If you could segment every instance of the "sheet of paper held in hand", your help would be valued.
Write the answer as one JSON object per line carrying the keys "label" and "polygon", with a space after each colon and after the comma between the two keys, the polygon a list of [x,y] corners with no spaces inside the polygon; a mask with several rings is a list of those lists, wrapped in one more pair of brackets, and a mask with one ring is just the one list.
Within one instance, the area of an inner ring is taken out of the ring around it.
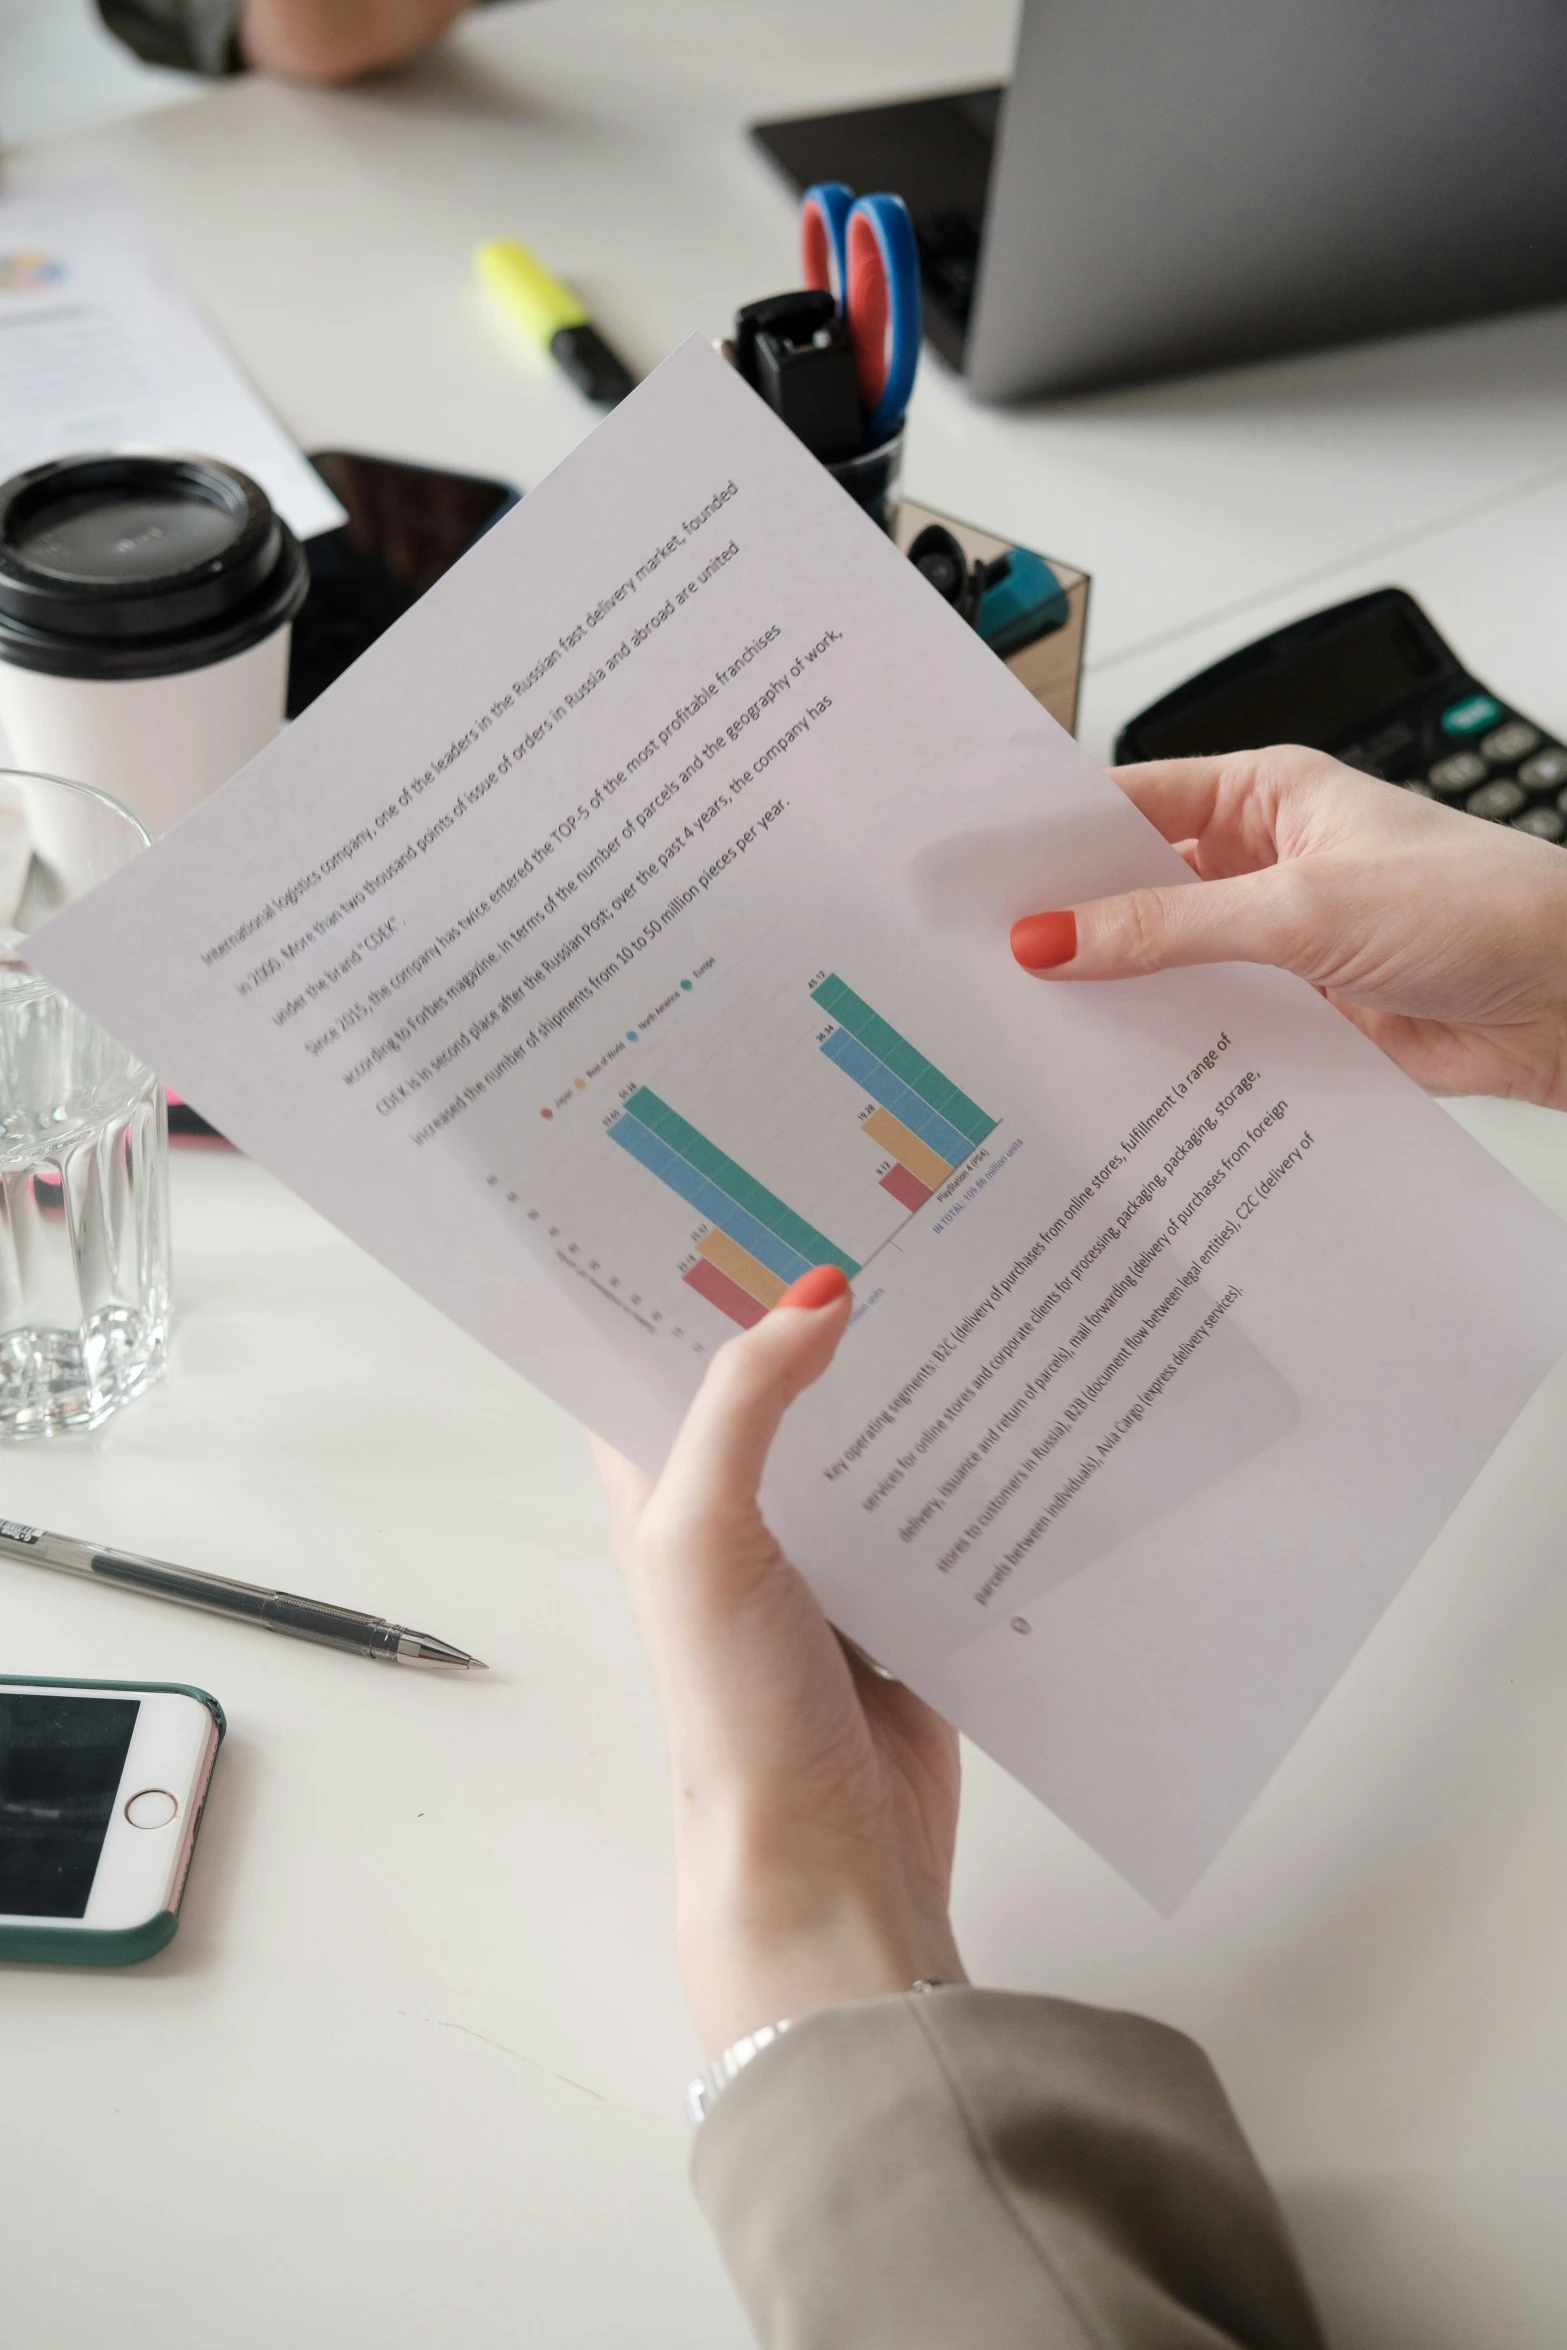
{"label": "sheet of paper held in hand", "polygon": [[1179,859],[718,358],[689,343],[274,746],[159,846],[42,936],[36,960],[234,1138],[487,1345],[630,1454],[655,1467],[714,1348],[817,1261],[851,1273],[859,1306],[833,1370],[794,1410],[768,1476],[767,1507],[835,1622],[958,1722],[1156,1901],[1173,1904],[1223,1843],[1567,1339],[1567,1231],[1303,983],[1243,966],[1082,989],[1031,980],[1009,958],[1007,928],[1021,912],[1186,873]]}

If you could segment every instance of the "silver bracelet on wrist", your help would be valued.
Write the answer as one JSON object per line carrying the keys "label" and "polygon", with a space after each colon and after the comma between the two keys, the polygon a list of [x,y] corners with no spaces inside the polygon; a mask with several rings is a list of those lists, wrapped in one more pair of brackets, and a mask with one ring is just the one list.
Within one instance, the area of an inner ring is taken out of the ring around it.
{"label": "silver bracelet on wrist", "polygon": [[[790,2030],[793,2019],[782,2019],[741,2037],[727,2047],[688,2084],[686,2091],[687,2110],[693,2128],[700,2126],[720,2094],[746,2066],[775,2041]],[[919,1978],[908,1987],[912,1993],[927,1993],[946,1986],[941,1979]]]}
{"label": "silver bracelet on wrist", "polygon": [[700,2126],[719,2094],[755,2057],[791,2028],[791,2019],[783,2019],[738,2039],[727,2047],[688,2084],[686,2092],[687,2109],[693,2128]]}

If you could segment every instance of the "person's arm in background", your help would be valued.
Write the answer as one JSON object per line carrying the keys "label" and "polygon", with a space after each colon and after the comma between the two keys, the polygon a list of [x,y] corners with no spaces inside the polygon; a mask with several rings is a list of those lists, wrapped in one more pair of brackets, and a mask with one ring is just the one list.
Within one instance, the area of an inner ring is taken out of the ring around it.
{"label": "person's arm in background", "polygon": [[439,37],[465,10],[469,0],[245,0],[238,33],[245,62],[258,69],[301,81],[340,82],[406,61]]}
{"label": "person's arm in background", "polygon": [[341,82],[406,61],[439,37],[469,4],[469,0],[97,0],[104,24],[146,62],[216,76],[252,67],[300,81]]}
{"label": "person's arm in background", "polygon": [[848,1284],[830,1267],[806,1277],[762,1323],[719,1350],[657,1485],[599,1446],[621,1557],[666,1719],[674,1791],[680,1960],[708,2058],[767,2025],[790,2024],[719,2092],[695,2141],[696,2186],[764,2350],[1321,2350],[1321,2340],[1280,2216],[1207,2060],[1189,2040],[1155,2023],[1070,2002],[969,1988],[947,1914],[959,1784],[956,1736],[913,1692],[874,1673],[844,1649],[763,1521],[756,1494],[768,1449],[790,1400],[824,1371],[849,1319]]}

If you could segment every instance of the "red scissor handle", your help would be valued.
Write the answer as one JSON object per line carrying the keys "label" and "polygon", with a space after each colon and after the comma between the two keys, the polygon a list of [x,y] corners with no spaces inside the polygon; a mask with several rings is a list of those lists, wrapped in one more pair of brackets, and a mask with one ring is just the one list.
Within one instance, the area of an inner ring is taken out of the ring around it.
{"label": "red scissor handle", "polygon": [[847,281],[845,305],[855,352],[860,399],[866,410],[874,410],[885,389],[890,367],[891,294],[884,257],[869,220],[862,213],[851,214],[847,226]]}

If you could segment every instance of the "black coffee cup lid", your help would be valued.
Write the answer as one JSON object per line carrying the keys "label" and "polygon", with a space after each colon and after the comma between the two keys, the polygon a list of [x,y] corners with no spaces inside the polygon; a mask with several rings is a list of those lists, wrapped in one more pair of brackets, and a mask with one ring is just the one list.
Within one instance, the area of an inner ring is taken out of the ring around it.
{"label": "black coffee cup lid", "polygon": [[211,459],[111,454],[54,461],[0,483],[0,659],[27,668],[86,678],[129,678],[172,674],[229,657],[268,636],[300,607],[309,581],[302,550],[259,486],[243,473]]}

